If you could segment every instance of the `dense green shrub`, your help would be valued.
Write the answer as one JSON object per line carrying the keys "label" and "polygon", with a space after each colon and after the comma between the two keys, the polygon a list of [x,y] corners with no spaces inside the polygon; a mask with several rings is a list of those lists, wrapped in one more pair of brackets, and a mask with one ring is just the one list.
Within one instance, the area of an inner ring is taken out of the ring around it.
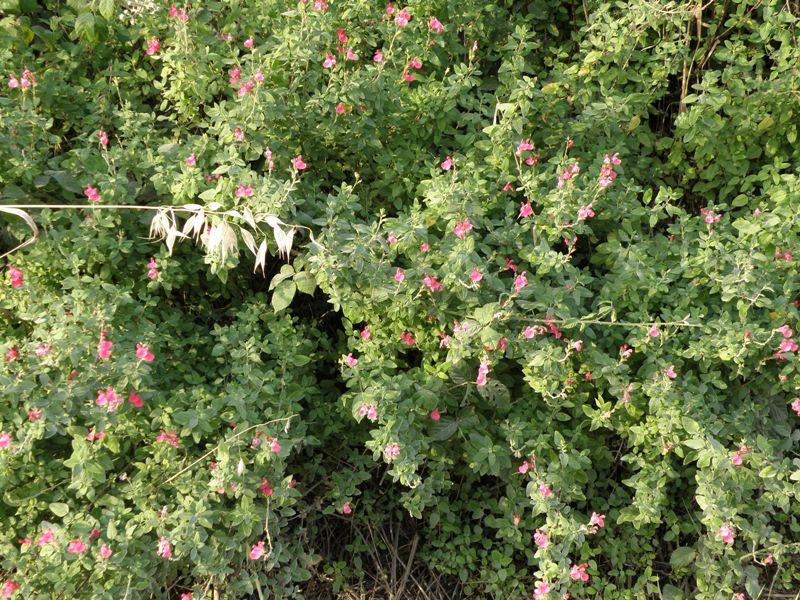
{"label": "dense green shrub", "polygon": [[[219,2],[193,6],[113,2],[1,0],[0,187],[5,265],[0,293],[0,432],[0,552],[4,594],[50,597],[301,597],[303,581],[333,579],[335,589],[364,576],[376,553],[359,534],[404,512],[416,519],[415,558],[458,584],[468,597],[763,598],[800,589],[798,316],[799,84],[798,6],[773,0],[694,4],[667,2],[416,2],[388,7],[367,1]],[[352,524],[346,556],[320,553],[320,540],[334,515]]]}

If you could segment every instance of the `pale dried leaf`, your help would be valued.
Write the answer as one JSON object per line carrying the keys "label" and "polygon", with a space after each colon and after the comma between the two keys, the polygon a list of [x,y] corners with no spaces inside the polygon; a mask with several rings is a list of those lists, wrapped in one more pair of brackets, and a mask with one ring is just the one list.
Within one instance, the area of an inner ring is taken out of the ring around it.
{"label": "pale dried leaf", "polygon": [[255,255],[257,252],[254,238],[251,232],[246,229],[242,228],[240,229],[242,237],[245,244],[250,251]]}
{"label": "pale dried leaf", "polygon": [[0,206],[0,211],[18,216],[23,219],[32,231],[32,236],[6,253],[0,255],[0,259],[34,242],[38,237],[39,230],[31,216],[26,212],[20,209]]}
{"label": "pale dried leaf", "polygon": [[259,220],[266,222],[268,226],[275,228],[276,227],[284,224],[279,218],[273,215],[258,215],[261,217]]}
{"label": "pale dried leaf", "polygon": [[202,210],[203,207],[201,205],[197,204],[189,203],[191,204],[184,204],[183,207],[184,208],[194,211]]}
{"label": "pale dried leaf", "polygon": [[243,210],[243,218],[254,231],[258,229],[255,221],[253,217],[252,213],[249,208],[245,207]]}
{"label": "pale dried leaf", "polygon": [[266,237],[261,243],[257,252],[255,261],[254,270],[254,274],[260,265],[262,269],[262,274],[266,275],[265,274],[265,264],[267,248]]}

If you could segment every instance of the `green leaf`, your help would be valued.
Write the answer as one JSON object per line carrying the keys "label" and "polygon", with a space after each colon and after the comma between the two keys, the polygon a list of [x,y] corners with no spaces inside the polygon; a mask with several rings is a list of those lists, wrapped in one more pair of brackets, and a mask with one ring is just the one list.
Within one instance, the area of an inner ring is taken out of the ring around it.
{"label": "green leaf", "polygon": [[115,0],[100,0],[99,7],[99,12],[106,20],[110,21],[113,19],[116,7],[115,4]]}
{"label": "green leaf", "polygon": [[430,429],[430,434],[431,438],[437,441],[443,441],[451,437],[458,429],[458,421],[454,419],[449,419],[442,417],[440,421],[433,424]]}
{"label": "green leaf", "polygon": [[670,564],[675,567],[685,567],[690,565],[694,561],[696,554],[695,548],[683,546],[673,551],[670,558]]}
{"label": "green leaf", "polygon": [[56,516],[61,518],[68,514],[69,510],[69,506],[65,503],[58,502],[54,502],[49,505],[50,511]]}
{"label": "green leaf", "polygon": [[95,16],[90,12],[84,12],[79,14],[74,24],[74,29],[77,36],[84,41],[89,42],[96,41],[95,30]]}
{"label": "green leaf", "polygon": [[276,313],[280,312],[288,307],[291,303],[296,293],[297,287],[293,281],[289,280],[285,280],[278,284],[272,294],[271,305]]}
{"label": "green leaf", "polygon": [[690,435],[695,435],[700,432],[700,425],[694,420],[689,417],[684,416],[680,419],[686,432]]}
{"label": "green leaf", "polygon": [[298,291],[312,296],[316,288],[316,281],[313,275],[307,271],[300,271],[294,275],[294,281],[297,287]]}
{"label": "green leaf", "polygon": [[778,472],[777,468],[772,465],[766,465],[759,473],[759,477],[764,478],[774,478]]}
{"label": "green leaf", "polygon": [[661,591],[661,596],[663,600],[682,600],[684,596],[682,591],[678,588],[670,584],[666,584]]}

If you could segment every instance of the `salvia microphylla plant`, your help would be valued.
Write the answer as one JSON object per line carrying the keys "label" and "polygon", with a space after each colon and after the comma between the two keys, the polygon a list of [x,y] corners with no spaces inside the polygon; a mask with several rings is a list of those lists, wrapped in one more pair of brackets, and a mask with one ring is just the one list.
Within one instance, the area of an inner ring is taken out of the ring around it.
{"label": "salvia microphylla plant", "polygon": [[798,217],[798,6],[773,0],[712,3],[415,2],[381,5],[364,1],[170,3],[13,0],[4,4],[0,32],[0,211],[4,220],[0,304],[0,598],[305,598],[320,584],[333,593],[358,582],[390,589],[381,560],[407,560],[373,532],[398,527],[398,514],[415,539],[408,563],[447,582],[453,598],[778,598],[800,590],[800,456]]}

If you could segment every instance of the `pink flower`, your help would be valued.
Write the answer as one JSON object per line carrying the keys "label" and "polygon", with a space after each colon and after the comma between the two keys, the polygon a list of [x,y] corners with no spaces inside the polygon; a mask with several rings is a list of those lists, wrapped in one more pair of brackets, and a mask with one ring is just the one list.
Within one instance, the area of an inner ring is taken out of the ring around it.
{"label": "pink flower", "polygon": [[767,565],[773,564],[773,558],[771,554],[769,554],[765,557],[764,562],[764,564]]}
{"label": "pink flower", "polygon": [[394,23],[399,27],[403,27],[407,26],[408,22],[410,21],[411,17],[406,8],[404,8],[395,16]]}
{"label": "pink flower", "polygon": [[102,544],[99,550],[99,555],[100,553],[101,558],[106,559],[110,557],[113,553],[111,549],[106,543]]}
{"label": "pink flower", "polygon": [[404,281],[405,275],[404,276],[404,272],[399,266],[396,270],[394,277],[395,281],[400,282]]}
{"label": "pink flower", "polygon": [[534,146],[530,139],[522,139],[519,143],[515,153],[517,156],[521,156],[523,152],[533,150]]}
{"label": "pink flower", "polygon": [[42,410],[36,407],[32,407],[34,408],[29,409],[27,414],[30,421],[38,421],[42,416]]}
{"label": "pink flower", "polygon": [[12,580],[7,579],[4,584],[0,593],[3,598],[10,598],[13,594],[20,586],[20,585]]}
{"label": "pink flower", "polygon": [[172,556],[171,543],[169,539],[164,536],[160,536],[157,548],[157,555],[164,558],[170,559]]}
{"label": "pink flower", "polygon": [[193,600],[193,596],[192,593],[187,593],[182,593],[180,599],[181,600]]}
{"label": "pink flower", "polygon": [[179,440],[176,432],[174,431],[168,434],[163,428],[160,429],[160,433],[157,437],[155,442],[163,442],[176,448],[180,447],[179,446]]}
{"label": "pink flower", "polygon": [[340,28],[336,30],[339,42],[343,44],[347,42],[349,38],[346,34],[345,29]]}
{"label": "pink flower", "polygon": [[91,185],[87,185],[87,186],[83,191],[87,198],[91,202],[97,202],[101,200],[101,197],[98,190]]}
{"label": "pink flower", "polygon": [[140,343],[137,343],[136,348],[136,356],[137,358],[146,362],[152,362],[154,359],[154,355],[149,351],[148,346],[144,345]]}
{"label": "pink flower", "polygon": [[8,86],[8,87],[13,89],[19,87],[19,84],[20,85],[18,80],[12,72],[9,77]]}
{"label": "pink flower", "polygon": [[387,236],[387,242],[390,246],[398,242],[397,238],[392,231]]}
{"label": "pink flower", "polygon": [[624,345],[620,347],[620,353],[623,359],[627,359],[630,358],[631,354],[633,353],[633,349],[627,346],[629,345],[625,344],[622,344]]}
{"label": "pink flower", "polygon": [[245,48],[250,48],[253,46],[254,42],[253,36],[250,36],[243,44]]}
{"label": "pink flower", "polygon": [[470,274],[470,279],[474,282],[478,282],[482,280],[483,276],[477,268],[478,267],[473,267],[473,269],[471,273]]}
{"label": "pink flower", "polygon": [[190,156],[185,159],[185,163],[189,166],[195,166],[196,162],[196,156],[193,152]]}
{"label": "pink flower", "polygon": [[540,158],[539,154],[534,155],[532,154],[528,156],[528,157],[525,161],[525,163],[529,166],[533,166],[537,164]]}
{"label": "pink flower", "polygon": [[409,72],[411,71],[406,70],[401,78],[405,81],[409,82],[413,82],[416,78]]}
{"label": "pink flower", "polygon": [[591,204],[580,207],[578,214],[578,219],[581,220],[596,216],[592,208]]}
{"label": "pink flower", "polygon": [[533,536],[535,543],[538,547],[544,548],[548,547],[549,543],[548,534],[546,531],[541,531],[538,529],[536,529]]}
{"label": "pink flower", "polygon": [[160,43],[158,38],[154,37],[148,41],[148,47],[145,53],[149,56],[152,56],[160,50]]}
{"label": "pink flower", "polygon": [[352,353],[349,353],[345,358],[344,356],[344,360],[347,365],[351,367],[355,367],[358,363],[359,361],[355,358],[353,357]]}
{"label": "pink flower", "polygon": [[131,391],[128,400],[134,407],[139,408],[143,407],[144,403],[139,394],[134,391]]}
{"label": "pink flower", "polygon": [[69,553],[73,553],[78,554],[83,553],[86,549],[86,544],[79,539],[73,539],[69,544],[66,551]]}
{"label": "pink flower", "polygon": [[147,277],[153,279],[159,275],[157,270],[158,266],[153,257],[151,256],[150,261],[147,265],[148,269]]}
{"label": "pink flower", "polygon": [[403,332],[400,337],[403,342],[410,346],[414,346],[415,342],[413,335],[409,332]]}
{"label": "pink flower", "polygon": [[430,413],[430,418],[434,421],[439,421],[440,419],[440,413],[437,406],[437,408],[432,409],[434,410]]}
{"label": "pink flower", "polygon": [[779,332],[786,338],[791,338],[793,334],[792,330],[788,324],[786,324],[775,330]]}
{"label": "pink flower", "polygon": [[41,357],[45,356],[49,354],[51,350],[51,345],[43,343],[37,346],[34,351],[36,355]]}
{"label": "pink flower", "polygon": [[10,283],[13,288],[17,288],[22,286],[24,282],[24,277],[22,271],[14,267],[9,267],[7,271],[10,279]]}
{"label": "pink flower", "polygon": [[447,156],[445,160],[442,162],[440,166],[441,166],[442,170],[447,171],[452,167],[454,163],[453,159],[449,156]]}
{"label": "pink flower", "polygon": [[605,515],[603,514],[598,514],[593,512],[590,518],[589,523],[590,526],[597,526],[601,528],[604,527],[604,523]]}
{"label": "pink flower", "polygon": [[675,379],[677,377],[677,373],[674,370],[673,365],[668,366],[664,371],[665,375],[671,379]]}
{"label": "pink flower", "polygon": [[345,55],[346,60],[354,61],[359,59],[358,58],[358,57],[352,49],[353,48],[348,48],[346,52],[346,57]]}
{"label": "pink flower", "polygon": [[375,421],[377,418],[377,410],[375,405],[370,404],[362,403],[359,409],[359,416],[363,417],[365,416],[371,421]]}
{"label": "pink flower", "polygon": [[104,438],[106,434],[103,432],[95,432],[94,427],[90,427],[87,435],[85,440],[92,442],[95,440],[99,440]]}
{"label": "pink flower", "polygon": [[281,446],[280,446],[278,438],[273,438],[270,442],[270,451],[271,451],[275,453],[279,453],[281,450]]}
{"label": "pink flower", "polygon": [[326,52],[326,56],[323,62],[323,68],[329,69],[336,65],[336,60],[335,56],[331,54]]}
{"label": "pink flower", "polygon": [[390,15],[392,15],[395,11],[395,10],[392,4],[390,3],[389,3],[386,8],[386,13]]}
{"label": "pink flower", "polygon": [[582,340],[577,340],[572,343],[572,347],[578,352],[581,352],[583,344]]}
{"label": "pink flower", "polygon": [[548,497],[552,496],[552,492],[548,485],[545,483],[541,483],[538,489],[538,490],[543,497]]}
{"label": "pink flower", "polygon": [[241,183],[239,183],[238,187],[235,193],[235,197],[252,197],[254,192],[253,191],[252,183],[246,187]]}
{"label": "pink flower", "polygon": [[525,275],[525,272],[523,272],[516,276],[514,280],[514,287],[516,291],[519,291],[527,285],[528,281]]}
{"label": "pink flower", "polygon": [[728,523],[725,523],[720,527],[719,534],[722,539],[724,543],[730,545],[734,543],[734,539],[735,535],[732,529]]}
{"label": "pink flower", "polygon": [[502,190],[504,192],[509,192],[514,190],[513,186],[512,186],[510,181],[508,181],[505,185]]}
{"label": "pink flower", "polygon": [[11,442],[11,436],[7,432],[3,431],[4,432],[0,432],[0,449],[6,449],[10,446]]}
{"label": "pink flower", "polygon": [[793,352],[798,350],[798,344],[793,341],[794,340],[789,339],[785,339],[781,341],[779,348],[779,352]]}
{"label": "pink flower", "polygon": [[104,130],[95,135],[98,139],[100,144],[104,147],[108,146],[109,139],[107,134]]}
{"label": "pink flower", "polygon": [[248,557],[252,560],[256,560],[260,559],[263,555],[265,551],[264,546],[264,541],[260,541],[252,546]]}
{"label": "pink flower", "polygon": [[518,468],[518,472],[521,474],[526,474],[531,466],[531,465],[526,459]]}
{"label": "pink flower", "polygon": [[409,67],[417,69],[421,69],[423,65],[421,61],[418,57],[414,57],[408,64]]}
{"label": "pink flower", "polygon": [[429,251],[430,247],[428,243],[422,243],[419,248],[420,251],[424,253]]}
{"label": "pink flower", "polygon": [[440,291],[442,289],[442,285],[437,281],[436,277],[429,276],[426,272],[423,279],[423,284],[430,288],[432,292]]}
{"label": "pink flower", "polygon": [[796,413],[799,418],[800,416],[800,399],[796,399],[794,400],[793,400],[790,406],[791,406],[792,410]]}
{"label": "pink flower", "polygon": [[110,358],[112,350],[113,343],[105,339],[105,336],[101,334],[100,340],[98,346],[97,354],[100,359],[106,359]]}
{"label": "pink flower", "polygon": [[11,362],[15,360],[19,356],[19,352],[16,347],[11,347],[6,353],[4,359],[5,362]]}
{"label": "pink flower", "polygon": [[378,63],[382,62],[384,58],[384,54],[379,50],[376,50],[376,51],[373,57],[373,61],[377,63]]}
{"label": "pink flower", "polygon": [[117,395],[110,385],[105,391],[101,390],[98,391],[98,395],[96,399],[96,406],[106,406],[107,413],[115,412],[118,407],[122,403],[122,399]]}
{"label": "pink flower", "polygon": [[229,83],[232,85],[236,83],[240,80],[241,76],[240,67],[236,66],[228,72],[229,76]]}
{"label": "pink flower", "polygon": [[533,211],[532,206],[530,200],[528,200],[524,203],[521,203],[519,212],[518,219],[522,219],[533,215]]}
{"label": "pink flower", "polygon": [[262,482],[259,486],[259,488],[265,496],[270,496],[274,493],[267,479],[263,477]]}
{"label": "pink flower", "polygon": [[437,34],[441,34],[443,32],[444,28],[443,24],[434,16],[431,16],[429,23],[429,28]]}
{"label": "pink flower", "polygon": [[400,454],[400,448],[398,443],[393,442],[391,443],[387,443],[384,449],[384,455],[387,462],[390,462]]}
{"label": "pink flower", "polygon": [[571,569],[570,576],[572,580],[577,580],[579,579],[586,583],[589,579],[589,575],[585,571],[588,566],[588,563],[583,563],[579,565],[573,565]]}
{"label": "pink flower", "polygon": [[489,370],[488,360],[483,360],[480,364],[478,369],[478,373],[475,382],[477,386],[485,386],[487,383],[487,377]]}
{"label": "pink flower", "polygon": [[540,581],[536,583],[536,587],[533,596],[533,600],[543,600],[551,589],[548,583],[544,581]]}
{"label": "pink flower", "polygon": [[733,465],[738,466],[742,465],[742,452],[740,451],[734,451],[732,455],[731,461]]}
{"label": "pink flower", "polygon": [[658,337],[660,333],[656,325],[654,323],[648,331],[648,335],[653,338]]}
{"label": "pink flower", "polygon": [[461,239],[465,239],[466,233],[473,229],[473,225],[470,223],[469,219],[465,219],[462,221],[458,221],[454,228],[454,234]]}
{"label": "pink flower", "polygon": [[260,83],[264,81],[265,77],[261,69],[259,69],[261,68],[257,69],[253,77],[254,78],[256,82]]}
{"label": "pink flower", "polygon": [[342,102],[339,102],[336,106],[335,108],[335,112],[338,114],[343,114],[344,112],[344,106]]}
{"label": "pink flower", "polygon": [[54,539],[54,535],[52,529],[48,528],[45,532],[42,532],[39,536],[37,540],[37,545],[42,546],[53,541]]}
{"label": "pink flower", "polygon": [[293,167],[299,171],[305,170],[307,166],[306,164],[303,160],[301,154],[295,158],[291,160]]}
{"label": "pink flower", "polygon": [[240,128],[236,127],[234,132],[234,136],[235,140],[240,141],[244,141],[245,139],[245,135],[244,131]]}

